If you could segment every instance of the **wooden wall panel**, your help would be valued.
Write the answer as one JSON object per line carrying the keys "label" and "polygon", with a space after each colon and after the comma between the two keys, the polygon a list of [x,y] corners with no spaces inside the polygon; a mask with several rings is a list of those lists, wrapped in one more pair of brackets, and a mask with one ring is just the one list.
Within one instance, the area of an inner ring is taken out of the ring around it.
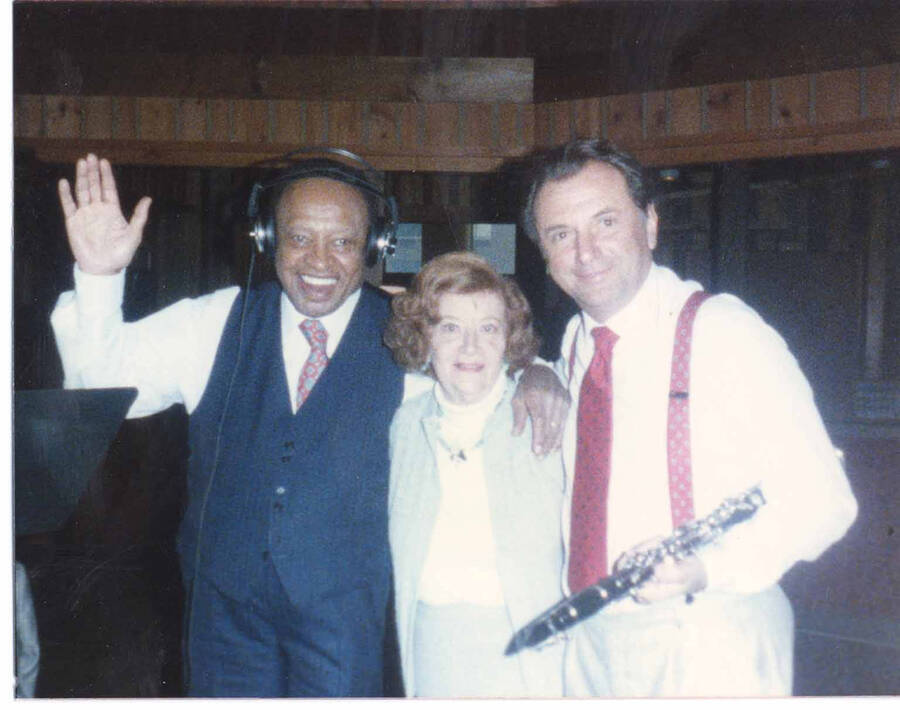
{"label": "wooden wall panel", "polygon": [[398,133],[400,141],[399,148],[401,152],[405,149],[417,154],[425,144],[425,129],[424,106],[415,104],[402,104],[397,107],[397,114],[399,125]]}
{"label": "wooden wall panel", "polygon": [[525,106],[514,104],[505,103],[497,105],[498,140],[498,151],[502,154],[514,154],[519,151],[527,150],[533,143],[533,138],[526,134],[525,122],[527,120],[533,123],[533,118],[529,119],[525,117]]}
{"label": "wooden wall panel", "polygon": [[176,99],[150,97],[137,99],[137,109],[139,132],[139,138],[143,140],[158,141],[174,140],[176,133]]}
{"label": "wooden wall panel", "polygon": [[15,95],[14,100],[14,131],[15,135],[27,138],[38,138],[44,133],[43,122],[43,106],[42,97],[35,95]]}
{"label": "wooden wall panel", "polygon": [[649,92],[644,95],[643,130],[643,138],[649,139],[666,137],[670,132],[670,117],[668,92],[659,91],[655,92]]}
{"label": "wooden wall panel", "polygon": [[670,120],[671,134],[677,136],[687,136],[701,134],[703,127],[701,117],[701,90],[697,88],[688,88],[670,91]]}
{"label": "wooden wall panel", "polygon": [[84,97],[83,102],[84,117],[83,132],[84,138],[105,140],[112,138],[112,99],[108,97]]}
{"label": "wooden wall panel", "polygon": [[183,99],[179,101],[178,112],[178,122],[176,127],[178,140],[187,141],[203,141],[206,137],[207,109],[205,100],[199,99]]}
{"label": "wooden wall panel", "polygon": [[[635,153],[644,161],[653,164],[670,164],[735,160],[802,154],[841,152],[900,147],[900,128],[892,112],[897,103],[899,73],[894,65],[880,67],[786,77],[601,98],[601,126],[603,135]],[[546,118],[542,106],[537,104],[536,145],[557,144],[551,131],[554,127]],[[872,112],[879,117],[866,120],[864,96],[872,95]]]}
{"label": "wooden wall panel", "polygon": [[602,114],[601,99],[584,99],[572,101],[574,134],[576,138],[590,138],[602,136]]}
{"label": "wooden wall panel", "polygon": [[328,110],[328,104],[324,102],[315,101],[305,103],[306,112],[305,133],[302,137],[304,144],[311,145],[328,145],[330,141],[330,130]]}
{"label": "wooden wall panel", "polygon": [[400,146],[400,112],[397,104],[377,102],[369,105],[368,114],[367,139],[366,145],[372,149],[378,151],[393,152],[398,150]]}
{"label": "wooden wall panel", "polygon": [[815,124],[829,124],[855,121],[861,118],[860,106],[861,90],[859,69],[823,72],[815,75],[815,98],[814,102]]}
{"label": "wooden wall panel", "polygon": [[364,144],[363,103],[357,102],[338,101],[328,103],[328,141],[329,145],[345,146],[359,146]]}
{"label": "wooden wall panel", "polygon": [[776,128],[782,128],[796,126],[804,126],[810,122],[809,110],[810,106],[810,78],[806,75],[785,77],[772,80],[773,102],[772,125]]}
{"label": "wooden wall panel", "polygon": [[864,79],[863,97],[864,111],[864,118],[870,118],[883,120],[900,117],[900,64],[876,66],[861,69]]}
{"label": "wooden wall panel", "polygon": [[772,127],[772,93],[771,82],[764,80],[753,80],[745,83],[745,129],[752,132],[764,132]]}
{"label": "wooden wall panel", "polygon": [[519,110],[520,123],[522,131],[522,146],[515,146],[515,150],[511,151],[511,155],[517,155],[534,147],[537,143],[536,120],[536,109],[535,105],[522,105]]}
{"label": "wooden wall panel", "polygon": [[[93,95],[166,96],[177,98],[286,99],[332,101],[397,101],[489,103],[493,101],[528,103],[533,100],[534,59],[527,57],[485,57],[445,56],[436,61],[431,58],[407,56],[336,56],[330,51],[317,56],[300,52],[274,54],[270,46],[251,48],[240,54],[224,51],[215,54],[177,53],[136,48],[131,51],[96,52],[90,45],[78,44],[64,52],[69,73],[78,77],[76,92]],[[56,91],[52,71],[28,71],[23,68],[19,73],[24,91],[34,94]]]}
{"label": "wooden wall panel", "polygon": [[553,109],[552,104],[537,104],[534,109],[535,121],[535,147],[547,147],[553,144],[556,140],[553,128]]}
{"label": "wooden wall panel", "polygon": [[424,105],[425,144],[439,153],[457,153],[461,146],[462,130],[459,105],[454,103],[437,103]]}
{"label": "wooden wall panel", "polygon": [[463,106],[463,149],[468,153],[490,154],[497,152],[499,128],[493,104],[470,104]]}
{"label": "wooden wall panel", "polygon": [[678,164],[895,148],[900,147],[900,124],[898,120],[900,65],[884,66],[672,90],[537,104],[249,100],[159,97],[26,95],[16,97],[15,137],[19,144],[35,148],[42,160],[68,160],[92,149],[120,162],[147,162],[177,165],[241,165],[305,146],[340,145],[361,154],[383,170],[408,170],[476,172],[494,171],[508,159],[579,136],[597,136],[613,140],[650,164]]}
{"label": "wooden wall panel", "polygon": [[887,179],[875,172],[870,179],[870,197],[867,241],[865,317],[864,368],[865,380],[878,381],[883,377],[884,332],[888,272],[887,259],[891,229],[889,204],[887,198],[890,193]]}
{"label": "wooden wall panel", "polygon": [[574,129],[573,112],[574,106],[572,101],[559,101],[552,104],[551,119],[553,127],[553,133],[555,137],[554,143],[560,143],[568,141],[574,138]]}
{"label": "wooden wall panel", "polygon": [[45,100],[44,109],[46,132],[48,138],[67,139],[81,138],[81,121],[82,111],[80,98],[73,96],[47,96]]}
{"label": "wooden wall panel", "polygon": [[230,100],[221,99],[207,100],[207,134],[208,140],[223,143],[231,142],[232,138],[232,127],[231,123],[232,103]]}
{"label": "wooden wall panel", "polygon": [[421,173],[408,173],[395,176],[395,181],[393,187],[394,192],[400,202],[405,205],[420,205],[424,204],[424,175]]}
{"label": "wooden wall panel", "polygon": [[277,144],[300,145],[303,141],[304,107],[301,101],[281,100],[273,100],[272,105],[272,119],[274,124],[271,128],[272,140]]}
{"label": "wooden wall panel", "polygon": [[115,139],[129,141],[138,139],[136,99],[133,97],[117,97],[113,99],[113,131]]}
{"label": "wooden wall panel", "polygon": [[249,101],[233,101],[233,141],[266,144],[271,143],[269,107],[268,102],[259,100]]}
{"label": "wooden wall panel", "polygon": [[443,173],[436,173],[426,177],[426,184],[430,183],[431,189],[431,202],[436,205],[452,207],[457,205],[457,197],[456,182],[457,176]]}
{"label": "wooden wall panel", "polygon": [[729,132],[737,132],[745,130],[745,117],[746,103],[745,85],[741,83],[728,83],[715,85],[708,87],[705,100],[705,118],[706,128],[710,133]]}
{"label": "wooden wall panel", "polygon": [[630,146],[639,145],[643,139],[643,103],[640,95],[623,95],[609,97],[607,101],[607,131],[609,139],[623,146]]}

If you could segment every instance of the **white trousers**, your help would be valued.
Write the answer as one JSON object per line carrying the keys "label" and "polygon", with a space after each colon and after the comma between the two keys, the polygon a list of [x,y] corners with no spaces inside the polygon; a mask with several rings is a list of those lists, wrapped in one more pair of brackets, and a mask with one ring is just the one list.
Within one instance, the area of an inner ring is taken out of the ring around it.
{"label": "white trousers", "polygon": [[513,632],[505,607],[487,607],[467,604],[431,605],[419,602],[417,609],[413,655],[415,687],[406,689],[418,697],[467,698],[508,698],[557,697],[561,696],[562,648],[550,648],[540,653],[528,650],[512,656],[505,656],[503,652]]}
{"label": "white trousers", "polygon": [[711,697],[786,696],[791,694],[793,669],[793,614],[788,600],[778,585],[760,593],[751,595],[726,595],[709,592],[697,594],[692,604],[686,604],[682,597],[633,610],[618,611],[612,606],[575,627],[569,637],[565,666],[565,691],[567,696],[638,697]]}

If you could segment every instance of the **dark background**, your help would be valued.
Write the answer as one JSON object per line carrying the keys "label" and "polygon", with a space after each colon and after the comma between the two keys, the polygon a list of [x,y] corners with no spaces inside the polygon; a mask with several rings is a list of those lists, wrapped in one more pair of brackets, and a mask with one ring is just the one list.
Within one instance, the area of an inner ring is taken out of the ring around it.
{"label": "dark background", "polygon": [[[739,294],[784,336],[810,380],[835,443],[845,450],[848,474],[861,509],[851,533],[813,564],[799,564],[783,582],[797,613],[796,694],[896,694],[900,689],[900,552],[898,547],[900,447],[900,155],[896,150],[686,166],[672,183],[661,183],[659,261],[715,290]],[[900,56],[900,15],[894,2],[579,3],[539,9],[524,5],[488,12],[467,7],[438,11],[426,3],[378,12],[379,32],[371,32],[372,10],[251,6],[19,3],[13,7],[15,93],[52,93],[81,80],[76,92],[92,93],[90,65],[109,51],[267,51],[321,55],[366,54],[417,56],[534,56],[536,100],[564,99],[893,62]],[[38,692],[41,697],[180,696],[181,591],[173,540],[184,503],[187,415],[177,406],[159,415],[125,422],[70,520],[60,531],[16,539],[16,557],[27,565],[35,599],[42,653]],[[246,280],[249,261],[245,219],[247,193],[255,174],[246,169],[126,165],[115,170],[126,213],[144,193],[155,198],[143,243],[127,275],[125,317],[137,318],[175,301]],[[63,376],[47,318],[59,293],[71,287],[71,263],[56,194],[56,180],[72,176],[73,166],[42,162],[23,146],[14,153],[14,389],[60,388]],[[515,222],[520,201],[519,175],[513,167],[493,173],[388,172],[385,181],[400,203],[401,219],[424,223],[423,259],[467,244],[463,226],[470,222]],[[520,234],[517,239],[516,278],[532,302],[548,358],[558,352],[558,337],[572,305],[547,278],[537,250]],[[872,271],[883,274],[881,319],[871,323]],[[867,358],[867,331],[879,327],[882,346],[875,368]],[[267,264],[257,264],[257,279],[272,275]]]}

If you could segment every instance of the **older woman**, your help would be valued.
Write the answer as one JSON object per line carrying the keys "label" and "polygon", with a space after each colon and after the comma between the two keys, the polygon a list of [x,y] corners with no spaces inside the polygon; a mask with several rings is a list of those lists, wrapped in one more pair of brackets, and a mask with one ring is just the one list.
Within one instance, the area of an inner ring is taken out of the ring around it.
{"label": "older woman", "polygon": [[512,375],[530,362],[538,348],[527,303],[516,284],[498,275],[485,260],[471,253],[459,252],[436,257],[418,273],[409,292],[393,297],[393,317],[384,336],[397,361],[409,370],[426,372],[436,380],[433,390],[407,402],[397,411],[391,427],[390,536],[395,578],[397,624],[403,677],[407,695],[432,697],[561,696],[562,644],[505,658],[503,651],[514,631],[560,598],[563,549],[560,519],[563,478],[560,457],[537,458],[529,448],[529,436],[512,436]]}

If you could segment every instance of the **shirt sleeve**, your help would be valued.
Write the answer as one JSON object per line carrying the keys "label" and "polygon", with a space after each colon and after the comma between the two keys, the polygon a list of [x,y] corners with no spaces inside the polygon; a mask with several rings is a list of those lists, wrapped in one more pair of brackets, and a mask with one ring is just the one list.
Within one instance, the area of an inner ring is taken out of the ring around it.
{"label": "shirt sleeve", "polygon": [[[799,366],[783,339],[751,309],[733,298],[732,308],[712,307],[705,319],[698,315],[694,351],[699,357],[692,365],[692,381],[695,370],[715,373],[703,383],[708,404],[695,414],[692,400],[691,426],[700,419],[717,433],[705,445],[718,451],[698,453],[701,466],[720,469],[705,476],[704,481],[718,477],[716,496],[739,493],[749,485],[758,484],[766,502],[751,519],[732,527],[716,543],[698,551],[705,566],[710,589],[750,594],[772,586],[799,560],[812,561],[843,536],[856,517],[857,505],[836,449],[832,445],[815,404],[813,393]],[[716,343],[711,347],[697,347],[703,341]]]}
{"label": "shirt sleeve", "polygon": [[91,275],[81,271],[76,264],[74,268],[75,289],[61,294],[51,315],[51,323],[63,366],[65,388],[137,387],[139,394],[126,416],[130,418],[146,416],[163,410],[176,403],[183,403],[189,413],[197,406],[207,383],[227,316],[239,289],[233,286],[195,299],[185,299],[135,322],[123,321],[124,271],[111,276]]}
{"label": "shirt sleeve", "polygon": [[554,370],[561,382],[568,387],[570,379],[570,369],[573,365],[569,362],[572,352],[574,343],[577,336],[578,328],[581,318],[580,313],[569,319],[561,340],[560,355],[555,362],[549,364]]}
{"label": "shirt sleeve", "polygon": [[[556,362],[546,360],[536,355],[532,360],[531,365],[537,365],[545,367],[554,371],[554,373],[558,375],[556,367]],[[516,374],[520,376],[522,371]]]}

